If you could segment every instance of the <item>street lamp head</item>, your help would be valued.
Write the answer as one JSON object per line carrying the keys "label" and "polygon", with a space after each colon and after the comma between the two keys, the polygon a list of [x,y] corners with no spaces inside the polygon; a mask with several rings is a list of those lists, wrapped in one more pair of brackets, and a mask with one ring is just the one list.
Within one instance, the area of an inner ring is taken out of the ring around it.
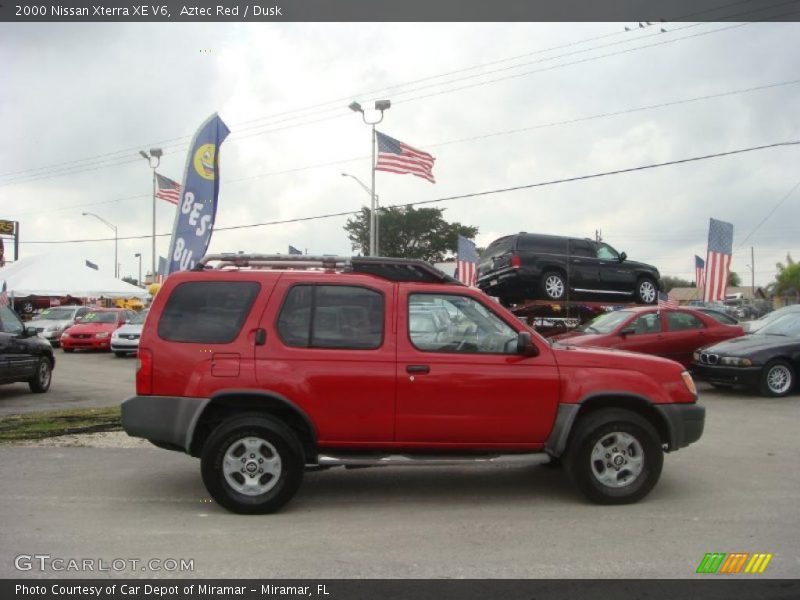
{"label": "street lamp head", "polygon": [[388,110],[391,106],[391,101],[387,99],[385,100],[379,100],[375,102],[375,109],[381,111]]}
{"label": "street lamp head", "polygon": [[152,157],[159,158],[163,155],[163,152],[161,148],[151,148],[150,150],[150,154]]}
{"label": "street lamp head", "polygon": [[149,156],[145,151],[141,150],[140,149],[139,153],[144,159],[149,160],[150,158]]}
{"label": "street lamp head", "polygon": [[141,257],[141,253],[135,253],[135,255],[133,255],[137,258],[140,258]]}
{"label": "street lamp head", "polygon": [[83,212],[82,211],[82,216],[87,216],[91,213]]}
{"label": "street lamp head", "polygon": [[347,107],[354,112],[359,112],[363,113],[363,110],[361,106],[357,101],[354,101]]}

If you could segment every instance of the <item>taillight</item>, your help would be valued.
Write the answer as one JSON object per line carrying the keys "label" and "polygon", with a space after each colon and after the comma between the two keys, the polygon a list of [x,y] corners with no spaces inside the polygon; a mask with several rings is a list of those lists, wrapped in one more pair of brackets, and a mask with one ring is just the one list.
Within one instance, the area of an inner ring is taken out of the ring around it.
{"label": "taillight", "polygon": [[153,393],[153,359],[152,350],[139,348],[137,356],[136,389],[138,395],[149,395]]}
{"label": "taillight", "polygon": [[512,254],[511,259],[511,267],[515,268],[519,268],[521,265],[521,261],[520,256],[516,254]]}

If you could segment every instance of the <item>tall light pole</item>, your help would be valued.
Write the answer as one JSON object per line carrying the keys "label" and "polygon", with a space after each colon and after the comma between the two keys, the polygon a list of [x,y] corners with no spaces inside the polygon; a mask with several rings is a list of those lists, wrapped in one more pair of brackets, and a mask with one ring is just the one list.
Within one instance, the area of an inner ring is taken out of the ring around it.
{"label": "tall light pole", "polygon": [[138,258],[139,263],[138,280],[138,284],[141,288],[142,286],[142,257],[141,253],[135,253],[134,257]]}
{"label": "tall light pole", "polygon": [[377,100],[374,105],[374,110],[380,112],[380,117],[376,120],[369,120],[364,110],[358,102],[354,101],[348,106],[352,111],[360,113],[362,117],[363,122],[371,126],[372,136],[371,140],[372,150],[371,177],[371,188],[370,192],[371,198],[370,225],[369,246],[369,256],[376,256],[376,250],[375,238],[376,224],[375,166],[376,162],[376,134],[375,125],[379,124],[383,119],[385,110],[388,110],[391,106],[391,100]]}
{"label": "tall light pole", "polygon": [[94,217],[99,220],[110,228],[114,231],[115,248],[114,263],[115,270],[114,271],[114,277],[118,278],[119,269],[118,260],[118,230],[117,226],[111,223],[98,215],[94,213],[88,212],[83,212],[81,216],[90,216]]}
{"label": "tall light pole", "polygon": [[379,197],[373,194],[372,190],[357,177],[348,173],[341,173],[341,176],[345,177],[349,177],[356,181],[365,191],[369,195],[372,200],[372,206],[375,214],[374,237],[373,249],[376,256],[380,254],[379,227]]}
{"label": "tall light pole", "polygon": [[156,170],[160,163],[160,159],[163,154],[162,148],[150,148],[150,154],[142,150],[138,153],[147,160],[153,172],[152,185],[153,190],[152,195],[152,273],[153,281],[155,281],[156,273],[156,193],[157,189],[156,174]]}

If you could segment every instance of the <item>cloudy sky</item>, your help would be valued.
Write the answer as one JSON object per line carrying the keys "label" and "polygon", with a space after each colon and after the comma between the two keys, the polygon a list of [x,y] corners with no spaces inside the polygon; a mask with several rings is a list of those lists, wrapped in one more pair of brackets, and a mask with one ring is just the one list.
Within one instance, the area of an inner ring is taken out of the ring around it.
{"label": "cloudy sky", "polygon": [[[151,172],[137,150],[164,147],[161,174],[181,180],[190,136],[207,116],[217,111],[233,132],[221,148],[221,183],[217,227],[244,225],[360,209],[369,197],[344,171],[369,181],[369,129],[346,107],[353,98],[367,106],[381,97],[393,100],[380,130],[435,155],[436,185],[408,175],[377,174],[377,191],[384,206],[529,184],[799,139],[798,112],[800,90],[800,23],[680,23],[642,28],[630,23],[552,24],[307,24],[1,24],[0,57],[3,67],[0,113],[5,142],[0,148],[0,217],[21,221],[22,255],[45,253],[89,259],[113,273],[113,241],[55,244],[48,242],[109,237],[110,229],[82,212],[91,211],[119,226],[119,236],[149,236],[119,243],[122,275],[138,275],[137,251],[150,266]],[[733,269],[749,284],[750,246],[755,246],[755,283],[768,284],[788,251],[800,259],[800,189],[786,197],[799,180],[800,147],[784,147],[632,173],[440,203],[448,219],[479,227],[478,245],[518,230],[590,237],[601,228],[604,240],[635,259],[655,264],[663,274],[693,278],[693,254],[705,255],[709,216],[735,224]],[[288,244],[316,253],[351,253],[341,217],[215,232],[211,251],[286,252]],[[171,231],[175,207],[158,201],[158,233]],[[166,254],[168,237],[160,237],[158,253]]]}

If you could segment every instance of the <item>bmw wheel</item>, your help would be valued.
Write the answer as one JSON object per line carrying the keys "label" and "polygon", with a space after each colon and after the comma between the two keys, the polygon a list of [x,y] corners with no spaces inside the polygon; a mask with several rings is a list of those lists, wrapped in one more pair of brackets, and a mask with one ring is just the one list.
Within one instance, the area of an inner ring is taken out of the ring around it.
{"label": "bmw wheel", "polygon": [[650,492],[659,479],[663,464],[663,452],[659,435],[648,421],[636,413],[621,409],[605,409],[587,414],[578,424],[567,453],[566,464],[570,477],[587,498],[599,504],[625,504],[638,501]]}
{"label": "bmw wheel", "polygon": [[760,390],[763,396],[780,397],[788,395],[793,389],[795,382],[795,374],[791,364],[783,360],[775,360],[768,363],[762,371],[760,386]]}
{"label": "bmw wheel", "polygon": [[206,442],[201,456],[201,472],[204,483],[209,493],[220,505],[233,512],[245,514],[263,514],[277,511],[293,497],[302,482],[305,463],[302,447],[296,435],[282,423],[266,416],[251,413],[230,418],[217,427]]}

